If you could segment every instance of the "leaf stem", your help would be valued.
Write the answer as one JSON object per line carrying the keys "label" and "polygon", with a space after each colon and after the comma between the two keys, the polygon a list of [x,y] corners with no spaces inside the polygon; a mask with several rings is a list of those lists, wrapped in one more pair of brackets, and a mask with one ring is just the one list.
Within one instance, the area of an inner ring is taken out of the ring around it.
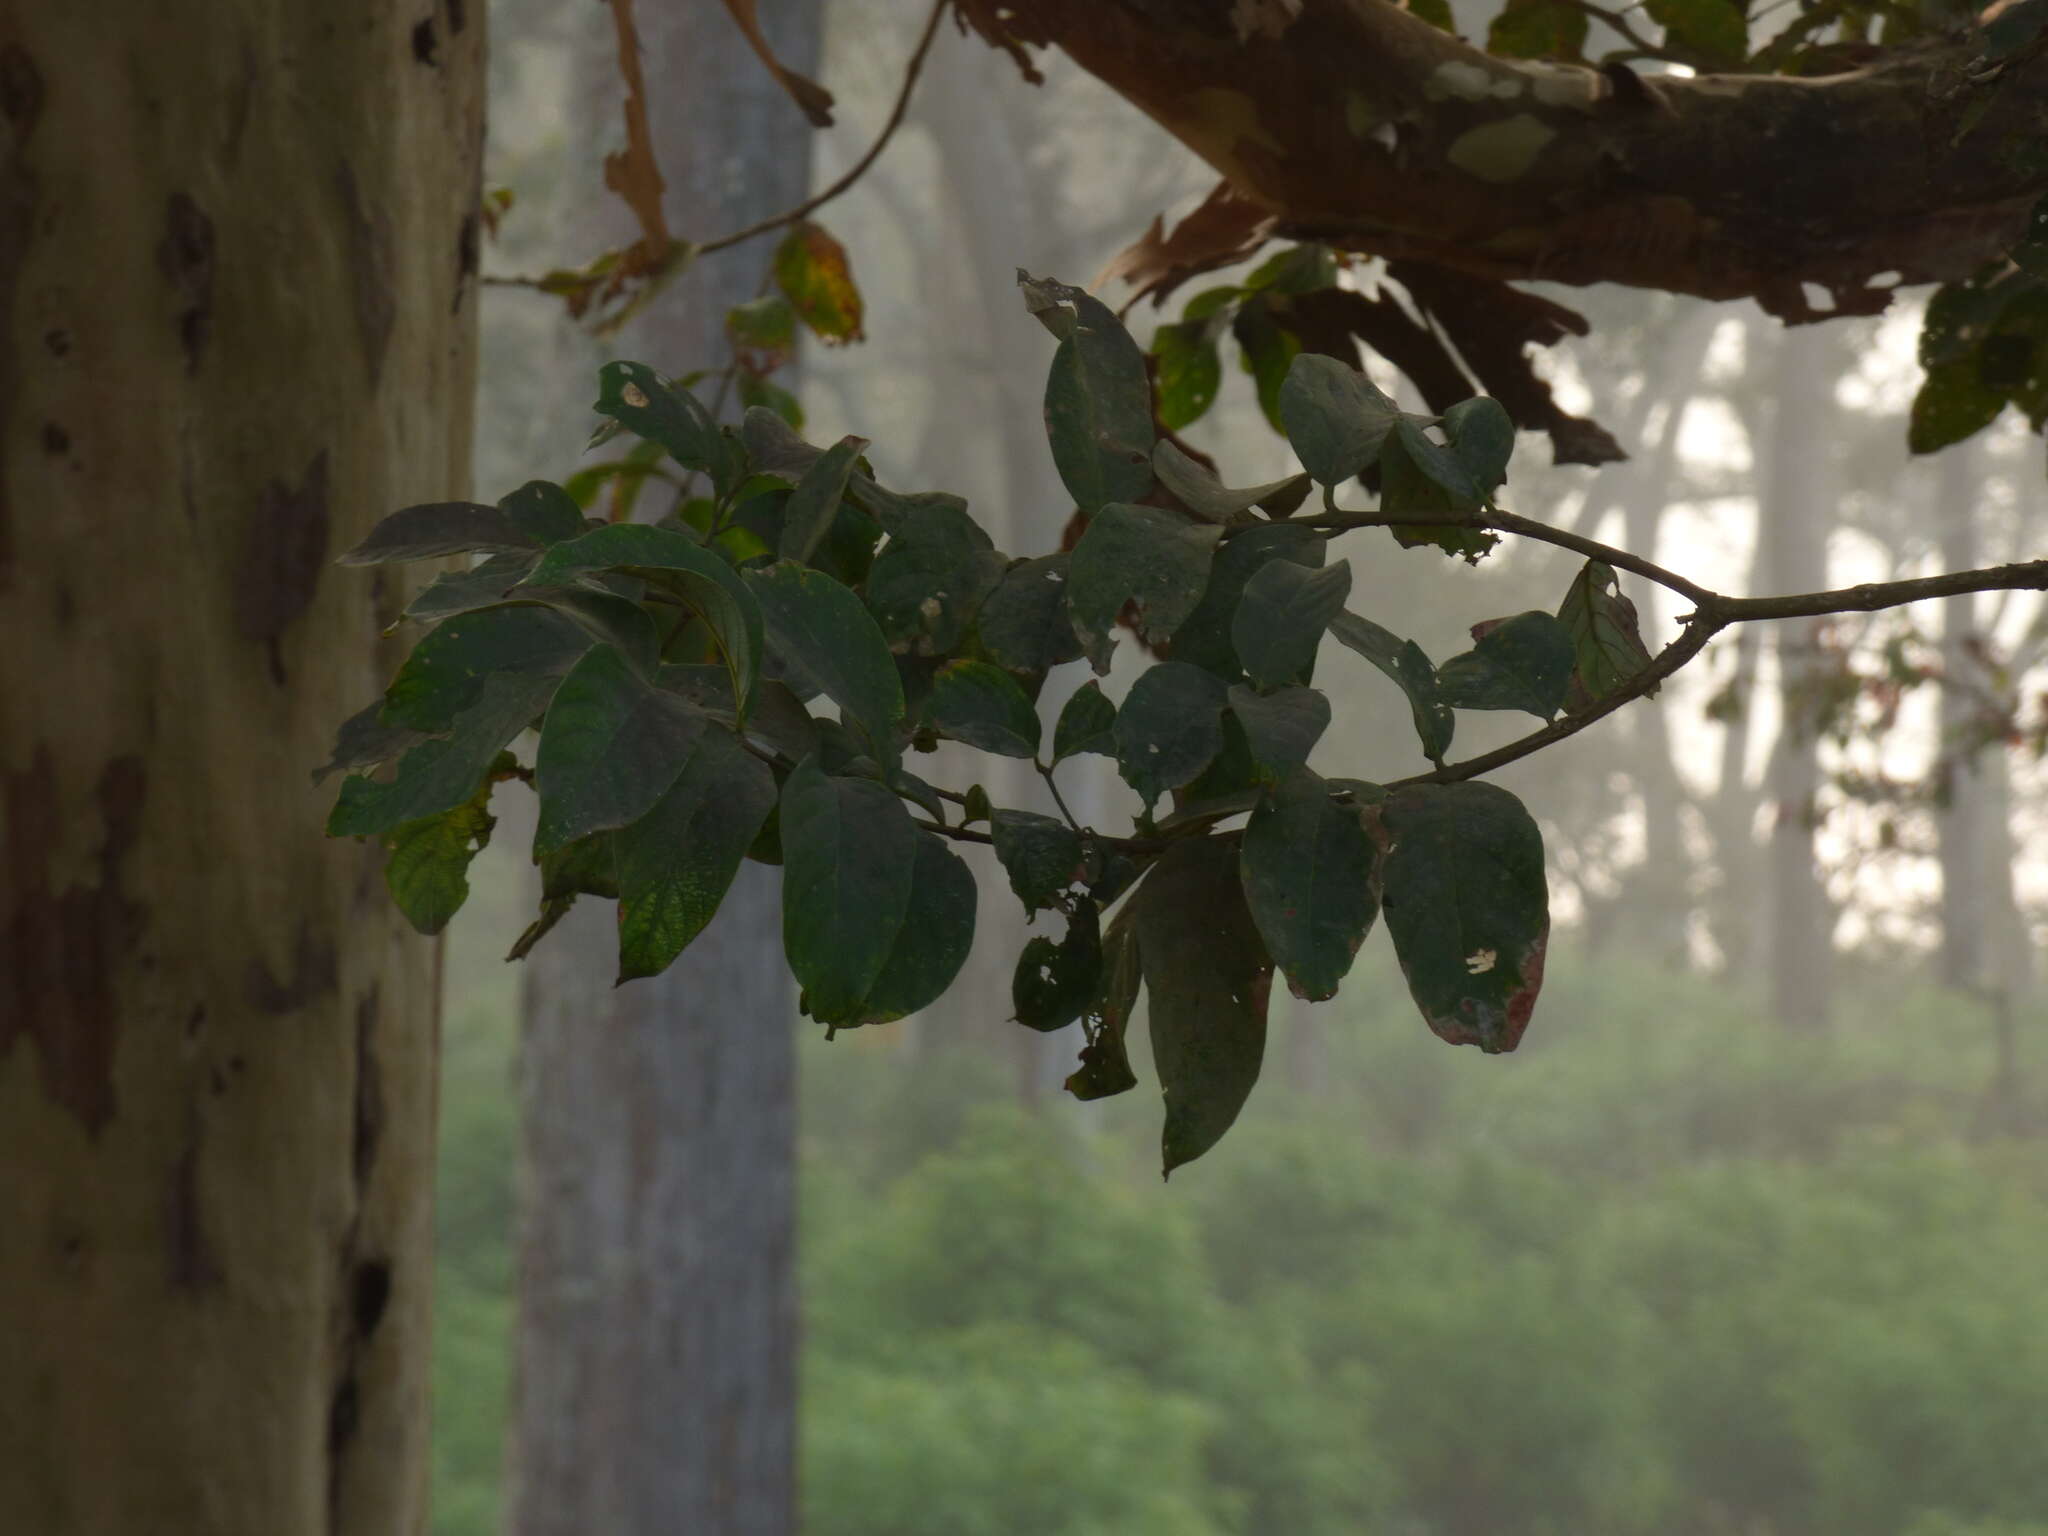
{"label": "leaf stem", "polygon": [[1051,767],[1034,758],[1033,765],[1045,783],[1057,807],[1071,829],[1077,832],[1084,830],[1067,805],[1057,785]]}

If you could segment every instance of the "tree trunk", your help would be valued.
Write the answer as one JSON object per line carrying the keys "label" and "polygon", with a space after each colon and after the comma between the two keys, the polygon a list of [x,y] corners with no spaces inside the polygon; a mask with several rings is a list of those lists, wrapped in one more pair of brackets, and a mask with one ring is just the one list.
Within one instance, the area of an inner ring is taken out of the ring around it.
{"label": "tree trunk", "polygon": [[483,6],[452,1],[330,9],[271,0],[123,0],[110,6],[11,5],[0,29],[0,295],[12,322],[0,375],[0,596],[9,638],[0,655],[0,1370],[0,1527],[24,1533],[208,1532],[208,1536],[389,1535],[424,1530],[437,977],[436,948],[414,937],[383,891],[381,850],[322,839],[330,793],[308,782],[341,720],[375,694],[399,656],[379,635],[403,604],[398,580],[334,569],[331,559],[397,506],[465,495],[470,454]]}
{"label": "tree trunk", "polygon": [[[795,1528],[796,1353],[793,996],[781,950],[777,872],[746,863],[715,921],[664,975],[615,989],[617,933],[610,909],[585,902],[528,961],[524,1002],[521,1287],[510,1528],[519,1536],[778,1536]],[[807,190],[810,128],[722,14],[672,2],[639,7],[657,150],[670,185],[671,223],[700,239],[796,203]],[[723,362],[725,310],[755,294],[771,244],[710,258],[676,284],[618,348],[672,373]],[[780,6],[770,30],[777,54],[791,69],[811,73],[819,50],[817,6]],[[667,510],[649,495],[644,516]]]}
{"label": "tree trunk", "polygon": [[[1775,633],[1780,724],[1766,777],[1773,814],[1769,848],[1769,966],[1771,1003],[1776,1017],[1788,1030],[1824,1030],[1830,1009],[1833,917],[1816,858],[1817,796],[1820,780],[1815,697],[1825,659],[1819,646],[1824,619],[1779,623]],[[1775,424],[1757,515],[1764,592],[1811,591],[1826,587],[1826,541],[1831,521],[1832,489],[1828,466],[1833,418],[1833,353],[1823,332],[1791,330],[1781,336],[1775,387]]]}
{"label": "tree trunk", "polygon": [[[1985,980],[1988,830],[1976,747],[1981,736],[1985,706],[1981,693],[1984,678],[1974,596],[1950,599],[1941,610],[1942,687],[1937,772],[1943,783],[1937,822],[1938,856],[1942,879],[1939,975],[1944,985],[1964,989],[1981,988]],[[1943,570],[1966,570],[1975,566],[1978,547],[1974,517],[1978,492],[1975,444],[1962,442],[1947,449],[1940,462],[1936,513]]]}

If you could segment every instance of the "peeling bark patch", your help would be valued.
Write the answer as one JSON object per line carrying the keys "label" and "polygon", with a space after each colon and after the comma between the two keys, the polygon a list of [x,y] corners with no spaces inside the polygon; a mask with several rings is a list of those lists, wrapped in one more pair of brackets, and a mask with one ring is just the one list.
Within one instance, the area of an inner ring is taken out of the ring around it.
{"label": "peeling bark patch", "polygon": [[458,229],[457,252],[456,290],[451,307],[452,312],[460,310],[468,280],[477,274],[480,264],[480,218],[473,212],[463,218]]}
{"label": "peeling bark patch", "polygon": [[355,1039],[355,1087],[352,1122],[352,1169],[359,1200],[364,1193],[376,1161],[385,1113],[380,1067],[375,1053],[375,1030],[379,1015],[379,992],[374,985],[357,1007]]}
{"label": "peeling bark patch", "polygon": [[44,423],[41,433],[41,441],[45,452],[53,456],[61,456],[68,453],[71,444],[68,432],[57,422],[49,421]]}
{"label": "peeling bark patch", "polygon": [[[34,215],[39,201],[39,184],[24,153],[39,121],[44,97],[43,79],[32,57],[16,43],[0,44],[0,116],[11,130],[0,142],[0,314],[13,314],[21,268],[33,236]],[[5,476],[0,476],[0,591],[5,589],[13,560],[10,504]],[[12,419],[15,382],[11,359],[0,362],[0,419]]]}
{"label": "peeling bark patch", "polygon": [[466,0],[446,0],[451,33],[460,34],[466,27],[467,18],[466,11]]}
{"label": "peeling bark patch", "polygon": [[336,186],[345,214],[357,326],[372,387],[377,385],[396,318],[395,273],[391,233],[388,220],[366,208],[352,167],[344,160],[336,172]]}
{"label": "peeling bark patch", "polygon": [[196,374],[210,333],[216,260],[214,227],[209,217],[188,194],[174,193],[167,201],[165,233],[157,252],[159,266],[182,304],[175,323],[188,374]]}
{"label": "peeling bark patch", "polygon": [[166,1223],[166,1242],[169,1265],[169,1281],[174,1291],[197,1293],[220,1283],[221,1272],[203,1230],[198,1177],[200,1138],[196,1128],[172,1172]]}
{"label": "peeling bark patch", "polygon": [[311,604],[325,565],[329,533],[328,458],[324,449],[311,459],[297,488],[273,479],[259,495],[257,512],[244,536],[244,546],[235,589],[236,623],[242,637],[268,646],[273,678],[281,687],[286,681],[280,643],[283,633]]}
{"label": "peeling bark patch", "polygon": [[329,1530],[341,1530],[342,1471],[348,1449],[358,1429],[360,1420],[360,1391],[352,1351],[330,1401],[327,1441],[327,1495]]}
{"label": "peeling bark patch", "polygon": [[430,16],[413,27],[411,34],[411,49],[416,62],[431,67],[438,65],[438,40],[434,19]]}
{"label": "peeling bark patch", "polygon": [[68,355],[72,344],[70,334],[65,330],[58,328],[46,332],[43,339],[46,348],[53,357],[62,358]]}
{"label": "peeling bark patch", "polygon": [[280,982],[260,958],[251,962],[247,997],[252,1006],[266,1014],[281,1015],[298,1011],[316,998],[336,991],[339,985],[338,960],[333,944],[315,941],[308,926],[302,924],[297,937],[291,977]]}
{"label": "peeling bark patch", "polygon": [[0,1055],[10,1051],[19,1036],[31,1037],[40,1049],[42,1083],[49,1099],[70,1111],[95,1138],[116,1111],[112,1071],[119,1030],[114,980],[143,933],[147,913],[121,890],[121,865],[139,836],[147,780],[141,756],[113,758],[103,770],[96,793],[104,832],[96,883],[52,892],[49,875],[62,814],[54,762],[47,746],[39,748],[26,772],[0,776],[9,840],[0,854],[0,872],[7,908],[0,930]]}
{"label": "peeling bark patch", "polygon": [[1543,149],[1557,136],[1555,129],[1535,116],[1525,113],[1471,128],[1457,138],[1446,151],[1446,159],[1456,168],[1489,183],[1504,183],[1518,179],[1530,169]]}

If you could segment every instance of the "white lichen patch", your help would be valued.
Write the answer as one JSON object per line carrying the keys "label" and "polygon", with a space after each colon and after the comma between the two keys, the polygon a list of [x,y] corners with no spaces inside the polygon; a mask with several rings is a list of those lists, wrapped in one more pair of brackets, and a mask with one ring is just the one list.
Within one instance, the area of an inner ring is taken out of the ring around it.
{"label": "white lichen patch", "polygon": [[1465,958],[1464,963],[1469,974],[1476,975],[1484,974],[1494,968],[1498,960],[1497,950],[1482,948]]}
{"label": "white lichen patch", "polygon": [[1532,67],[1530,78],[1532,94],[1537,102],[1547,106],[1590,112],[1605,94],[1604,83],[1595,71],[1572,66]]}
{"label": "white lichen patch", "polygon": [[1428,100],[1454,99],[1474,102],[1490,99],[1510,100],[1524,92],[1524,81],[1508,70],[1496,70],[1464,60],[1453,60],[1440,64],[1431,74],[1423,87]]}
{"label": "white lichen patch", "polygon": [[1502,183],[1516,180],[1528,171],[1544,148],[1556,137],[1556,131],[1537,117],[1525,112],[1507,118],[1477,126],[1460,135],[1450,146],[1445,157],[1455,167],[1485,182]]}

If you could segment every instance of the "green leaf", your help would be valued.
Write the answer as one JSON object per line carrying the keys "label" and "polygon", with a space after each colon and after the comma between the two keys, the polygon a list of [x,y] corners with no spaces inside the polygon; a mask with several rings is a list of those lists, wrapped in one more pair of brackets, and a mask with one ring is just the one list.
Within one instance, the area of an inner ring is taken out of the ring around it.
{"label": "green leaf", "polygon": [[1576,660],[1566,700],[1573,711],[1611,695],[1651,663],[1652,658],[1641,638],[1634,604],[1622,594],[1615,571],[1602,561],[1589,560],[1571,583],[1556,616],[1573,642]]}
{"label": "green leaf", "polygon": [[1312,668],[1324,631],[1342,609],[1350,591],[1352,574],[1347,560],[1316,570],[1283,559],[1266,563],[1249,578],[1232,623],[1232,645],[1247,674],[1259,686],[1268,688],[1303,681]]}
{"label": "green leaf", "polygon": [[739,575],[723,560],[674,530],[649,525],[620,523],[597,529],[553,547],[530,577],[528,585],[561,585],[598,570],[615,569],[631,571],[687,604],[709,629],[738,697],[749,704],[759,684],[764,638],[761,610]]}
{"label": "green leaf", "polygon": [[550,546],[582,534],[586,526],[581,506],[562,486],[534,479],[499,500],[498,507],[514,524],[541,544]]}
{"label": "green leaf", "polygon": [[865,600],[892,652],[929,656],[952,655],[988,595],[1003,578],[1005,562],[956,496],[932,494],[892,499],[878,515],[890,539],[872,565],[863,589]]}
{"label": "green leaf", "polygon": [[705,730],[699,735],[674,783],[646,815],[615,836],[619,906],[619,980],[650,976],[663,972],[714,917],[742,860],[776,805],[777,791],[771,771],[723,730]]}
{"label": "green leaf", "polygon": [[1703,68],[1732,68],[1744,62],[1748,54],[1748,27],[1744,8],[1730,0],[1646,0],[1645,9],[1650,18],[1665,29],[1665,42],[1691,54]]}
{"label": "green leaf", "polygon": [[1164,1173],[1202,1155],[1220,1139],[1236,1118],[1259,1075],[1266,1033],[1266,1014],[1272,969],[1245,901],[1234,849],[1222,839],[1203,837],[1173,843],[1150,872],[1135,897],[1135,927],[1147,993],[1153,1054],[1167,1108],[1162,1146]]}
{"label": "green leaf", "polygon": [[742,415],[740,437],[750,472],[780,479],[793,486],[825,451],[804,441],[785,416],[764,406],[748,407]]}
{"label": "green leaf", "polygon": [[871,614],[851,590],[816,570],[785,561],[762,568],[749,568],[742,576],[758,602],[774,647],[795,663],[864,730],[877,751],[894,760],[895,733],[905,714],[902,688],[892,656]]}
{"label": "green leaf", "polygon": [[1521,1040],[1541,986],[1549,925],[1542,839],[1534,822],[1513,794],[1485,782],[1463,782],[1396,789],[1381,805],[1366,808],[1368,823],[1381,829],[1384,916],[1412,995],[1432,1031],[1451,1044],[1476,1044],[1489,1053],[1512,1051]]}
{"label": "green leaf", "polygon": [[864,339],[862,298],[853,281],[845,248],[820,226],[806,221],[794,225],[778,247],[772,264],[776,283],[806,325],[827,344],[842,344]]}
{"label": "green leaf", "polygon": [[1042,728],[1031,699],[1008,672],[988,662],[962,660],[949,663],[939,671],[925,709],[926,720],[941,734],[987,752],[1028,759],[1036,756]]}
{"label": "green leaf", "polygon": [[1280,251],[1266,259],[1245,279],[1244,288],[1247,293],[1270,293],[1292,296],[1330,287],[1336,282],[1337,270],[1333,253],[1329,247],[1317,242],[1304,242]]}
{"label": "green leaf", "polygon": [[741,363],[741,378],[770,373],[794,357],[796,342],[796,316],[789,302],[779,295],[766,295],[734,306],[726,314],[726,333]]}
{"label": "green leaf", "polygon": [[330,836],[381,834],[405,823],[448,812],[471,798],[507,743],[520,733],[545,706],[558,681],[555,677],[501,674],[486,678],[475,700],[452,719],[448,736],[425,741],[407,751],[388,782],[355,775],[344,780],[325,829]]}
{"label": "green leaf", "polygon": [[640,362],[609,362],[600,369],[600,396],[593,409],[643,438],[661,443],[673,459],[685,468],[707,472],[723,491],[737,476],[735,457],[709,411],[686,390],[675,387],[654,369]]}
{"label": "green leaf", "polygon": [[538,856],[534,861],[539,870],[544,903],[585,893],[615,900],[619,894],[615,838],[624,834],[605,831],[577,840]]}
{"label": "green leaf", "polygon": [[393,899],[416,930],[425,935],[438,934],[465,902],[469,889],[466,874],[472,858],[487,844],[496,820],[487,811],[493,784],[487,777],[469,800],[441,814],[400,824],[383,836],[388,855],[384,874]]}
{"label": "green leaf", "polygon": [[389,725],[380,718],[384,702],[381,697],[348,719],[338,729],[335,745],[328,762],[312,772],[312,782],[318,785],[337,772],[351,772],[380,765],[427,739],[425,734],[408,728]]}
{"label": "green leaf", "polygon": [[1040,1032],[1054,1032],[1079,1019],[1100,990],[1103,958],[1098,909],[1092,900],[1082,900],[1068,918],[1066,939],[1056,942],[1048,936],[1031,937],[1020,953],[1013,977],[1012,994],[1015,1021]]}
{"label": "green leaf", "polygon": [[1440,422],[1451,447],[1452,457],[1462,466],[1476,488],[1488,497],[1504,482],[1515,442],[1515,426],[1507,411],[1492,397],[1478,396],[1451,406]]}
{"label": "green leaf", "polygon": [[1161,438],[1154,447],[1154,469],[1161,483],[1197,515],[1208,521],[1226,523],[1257,506],[1277,517],[1286,516],[1298,508],[1313,485],[1305,473],[1247,489],[1225,488],[1218,477],[1184,452],[1171,439]]}
{"label": "green leaf", "polygon": [[1232,320],[1232,331],[1241,348],[1241,366],[1253,377],[1260,407],[1273,429],[1284,433],[1285,425],[1281,410],[1281,390],[1293,361],[1302,350],[1298,336],[1280,326],[1274,319],[1264,294],[1245,301]]}
{"label": "green leaf", "polygon": [[1263,778],[1280,781],[1304,764],[1331,721],[1331,707],[1324,693],[1307,687],[1287,687],[1264,697],[1242,684],[1230,686],[1227,696],[1229,707],[1243,731],[1250,752]]}
{"label": "green leaf", "polygon": [[1083,654],[1068,607],[1072,555],[1062,553],[1020,561],[1007,568],[979,607],[976,624],[981,646],[991,658],[1013,671],[1038,675]]}
{"label": "green leaf", "polygon": [[1377,913],[1379,901],[1374,869],[1374,847],[1356,808],[1333,801],[1329,784],[1304,767],[1286,778],[1263,799],[1245,828],[1241,852],[1241,875],[1246,899],[1267,950],[1286,975],[1295,995],[1317,1002],[1335,995]]}
{"label": "green leaf", "polygon": [[493,555],[468,570],[441,573],[406,606],[404,618],[428,625],[464,613],[498,605],[530,573],[537,555],[531,552],[521,554],[503,553]]}
{"label": "green leaf", "polygon": [[1403,641],[1377,624],[1347,611],[1330,622],[1329,633],[1349,648],[1363,656],[1399,686],[1409,699],[1413,721],[1426,755],[1439,764],[1450,746],[1455,726],[1455,715],[1439,697],[1435,670],[1426,653],[1412,640]]}
{"label": "green leaf", "polygon": [[540,548],[542,540],[502,508],[466,502],[446,502],[409,507],[385,516],[362,542],[338,558],[337,564],[367,565],[425,559],[472,551],[530,554]]}
{"label": "green leaf", "polygon": [[960,826],[971,826],[976,821],[989,822],[995,812],[985,787],[977,783],[969,787],[964,796],[960,816]]}
{"label": "green leaf", "polygon": [[1478,481],[1457,454],[1433,441],[1415,421],[1405,418],[1397,422],[1382,453],[1382,505],[1388,511],[1463,512],[1477,510],[1487,498]]}
{"label": "green leaf", "polygon": [[1113,727],[1120,775],[1145,801],[1147,813],[1163,793],[1194,781],[1224,747],[1222,714],[1227,688],[1215,675],[1188,664],[1167,661],[1141,673],[1124,700]]}
{"label": "green leaf", "polygon": [[1235,616],[1250,578],[1270,561],[1285,560],[1310,569],[1321,567],[1327,554],[1327,542],[1312,529],[1284,524],[1267,524],[1245,528],[1223,542],[1212,563],[1209,580],[1197,609],[1178,627],[1172,643],[1172,658],[1212,671],[1227,682],[1244,676],[1231,639]]}
{"label": "green leaf", "polygon": [[1151,388],[1142,352],[1107,305],[1078,290],[1068,290],[1078,321],[1055,352],[1043,398],[1046,427],[1058,474],[1083,513],[1093,513],[1110,503],[1132,502],[1145,495],[1152,486],[1151,449],[1154,437]]}
{"label": "green leaf", "polygon": [[1176,432],[1202,417],[1214,402],[1221,384],[1221,363],[1211,326],[1199,323],[1162,324],[1153,336],[1152,353],[1156,361],[1156,382],[1159,421]]}
{"label": "green leaf", "polygon": [[534,847],[540,855],[597,831],[626,826],[646,814],[673,784],[708,721],[683,698],[646,682],[615,647],[600,644],[591,650],[561,684],[549,705],[536,758],[536,783],[541,805]]}
{"label": "green leaf", "polygon": [[1148,639],[1167,640],[1200,603],[1221,529],[1191,522],[1173,513],[1145,506],[1110,504],[1095,513],[1073,551],[1068,599],[1074,629],[1098,674],[1107,673],[1112,627],[1127,600],[1138,603],[1141,631]]}
{"label": "green leaf", "polygon": [[1044,908],[1057,905],[1059,895],[1083,877],[1084,848],[1081,835],[1058,819],[1027,811],[995,810],[990,820],[994,849],[1013,890],[1029,916]]}
{"label": "green leaf", "polygon": [[1909,450],[1915,454],[1932,453],[1966,439],[1993,423],[2007,404],[2007,392],[1987,384],[1982,377],[1981,356],[1975,352],[1929,368],[1912,403],[1908,435]]}
{"label": "green leaf", "polygon": [[916,1013],[938,999],[954,981],[970,951],[976,923],[978,891],[971,869],[935,833],[919,832],[908,908],[888,957],[858,1014],[859,1023],[889,1022]]}
{"label": "green leaf", "polygon": [[869,444],[869,439],[848,435],[828,450],[800,477],[785,509],[779,552],[782,557],[808,565],[836,519],[855,461]]}
{"label": "green leaf", "polygon": [[1090,1042],[1081,1049],[1079,1067],[1063,1083],[1066,1091],[1082,1102],[1118,1095],[1136,1086],[1137,1080],[1127,1057],[1126,1036],[1141,984],[1141,963],[1133,915],[1135,904],[1125,908],[1103,937],[1099,989],[1083,1015]]}
{"label": "green leaf", "polygon": [[1304,352],[1292,360],[1279,393],[1279,407],[1286,434],[1303,466],[1317,482],[1334,486],[1354,477],[1378,459],[1385,440],[1402,416],[1396,404],[1355,368],[1334,357]]}
{"label": "green leaf", "polygon": [[743,371],[737,377],[737,397],[745,409],[762,409],[773,414],[800,432],[805,424],[806,416],[800,401],[794,394],[767,378]]}
{"label": "green leaf", "polygon": [[1588,16],[1566,0],[1510,0],[1489,26],[1486,51],[1508,58],[1581,59],[1588,33]]}
{"label": "green leaf", "polygon": [[811,1017],[831,1025],[852,1020],[882,974],[908,911],[918,855],[919,831],[899,798],[872,780],[826,775],[813,757],[797,767],[785,782],[780,803],[780,834],[784,860],[783,927],[785,951]]}
{"label": "green leaf", "polygon": [[1071,695],[1063,707],[1055,727],[1053,757],[1054,764],[1076,755],[1091,753],[1114,757],[1115,753],[1113,730],[1117,707],[1102,694],[1098,681],[1092,678]]}
{"label": "green leaf", "polygon": [[1440,700],[1452,707],[1483,710],[1520,709],[1548,722],[1564,704],[1576,657],[1575,638],[1562,622],[1549,614],[1535,611],[1474,626],[1475,648],[1445,662],[1436,673]]}

